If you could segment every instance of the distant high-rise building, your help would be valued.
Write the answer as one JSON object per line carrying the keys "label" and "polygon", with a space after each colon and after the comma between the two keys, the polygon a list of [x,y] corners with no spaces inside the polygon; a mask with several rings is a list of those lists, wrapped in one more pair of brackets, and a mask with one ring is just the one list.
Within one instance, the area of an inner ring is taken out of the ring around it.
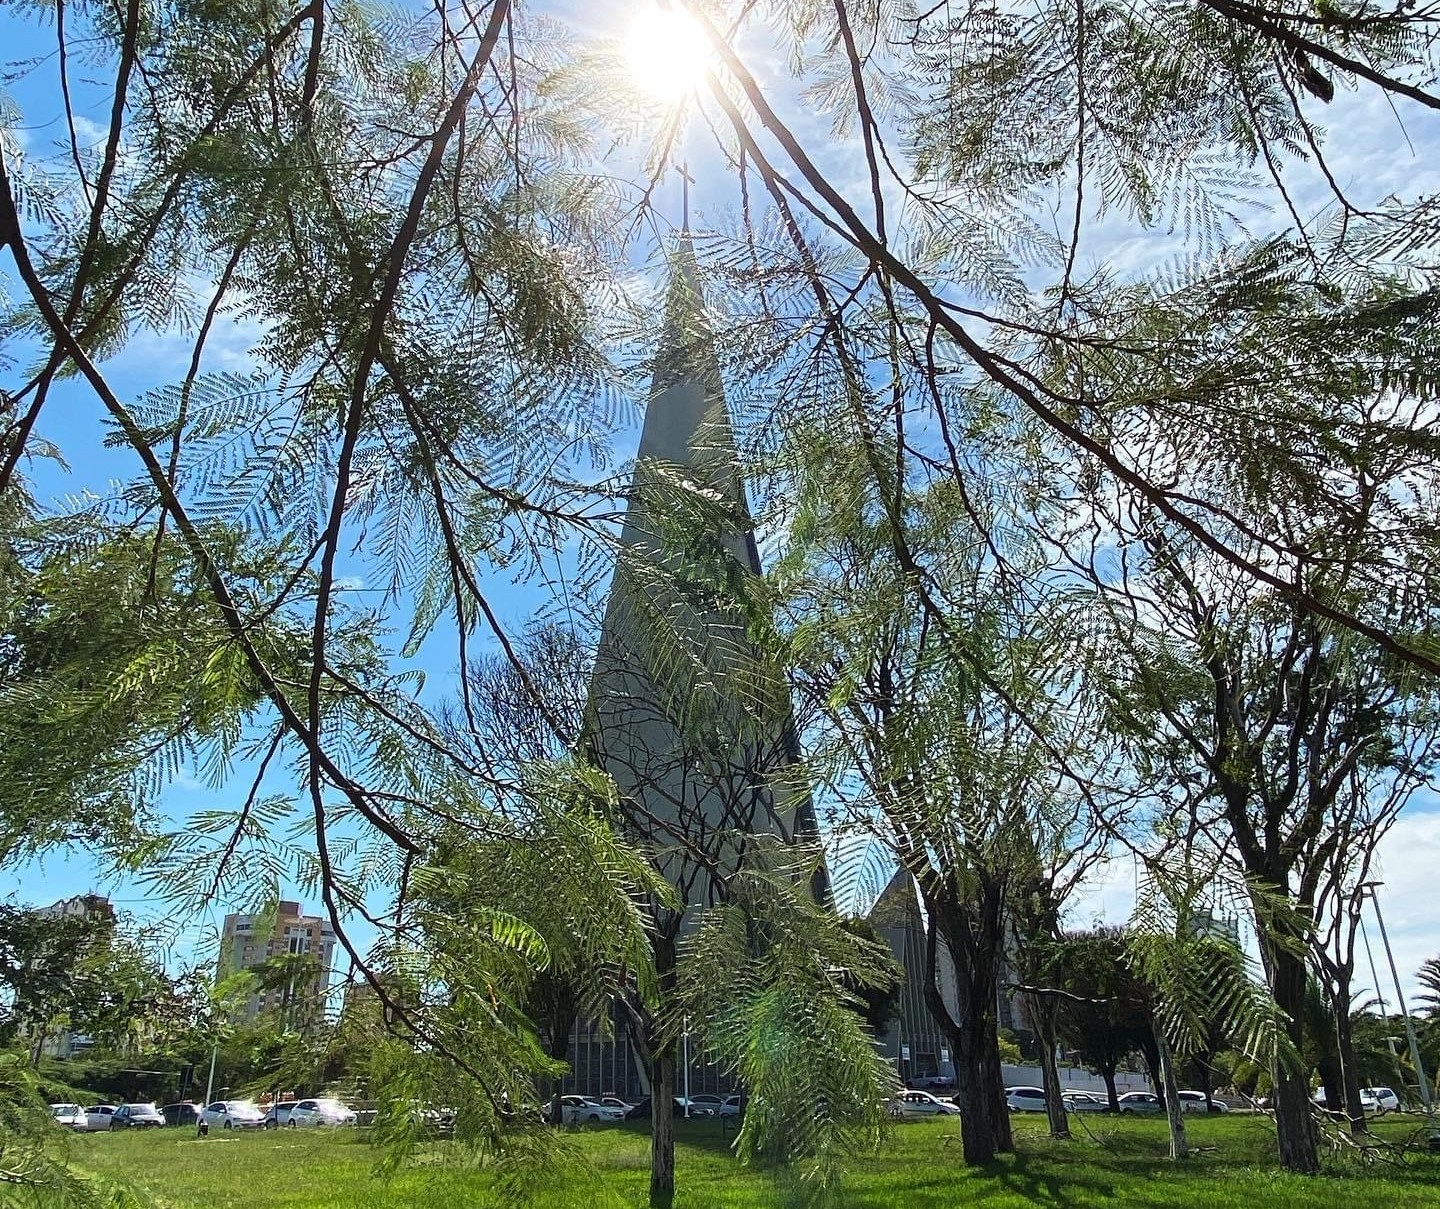
{"label": "distant high-rise building", "polygon": [[[292,1025],[318,1020],[324,1015],[336,938],[331,922],[321,916],[306,916],[299,902],[283,900],[278,903],[274,915],[229,914],[224,922],[218,971],[222,977],[243,970],[265,970],[266,985],[247,1000],[245,1017],[252,1020],[263,1011],[280,1011],[289,1015]],[[309,967],[284,978],[285,958],[310,958],[309,962],[295,961],[292,965]]]}
{"label": "distant high-rise building", "polygon": [[[115,921],[115,910],[106,896],[91,893],[72,896],[36,910],[39,916],[55,919],[82,918],[101,921],[113,925]],[[40,1043],[42,1052],[48,1056],[60,1058],[71,1058],[93,1046],[94,1038],[62,1028],[54,1032],[45,1031]],[[26,1029],[27,1037],[42,1031]]]}

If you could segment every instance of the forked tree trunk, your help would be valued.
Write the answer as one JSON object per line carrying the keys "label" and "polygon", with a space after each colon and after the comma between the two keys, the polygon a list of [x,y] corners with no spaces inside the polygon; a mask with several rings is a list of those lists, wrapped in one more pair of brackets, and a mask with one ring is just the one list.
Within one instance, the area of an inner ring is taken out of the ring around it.
{"label": "forked tree trunk", "polygon": [[[932,1016],[951,1044],[956,1071],[956,1101],[961,1110],[962,1154],[967,1165],[989,1164],[997,1153],[1013,1150],[998,1043],[997,999],[998,991],[998,960],[1002,930],[1001,897],[997,887],[976,905],[926,900],[932,918],[927,937],[927,969],[924,997]],[[958,1019],[952,1017],[939,991],[936,977],[937,925],[946,938],[954,959]]]}

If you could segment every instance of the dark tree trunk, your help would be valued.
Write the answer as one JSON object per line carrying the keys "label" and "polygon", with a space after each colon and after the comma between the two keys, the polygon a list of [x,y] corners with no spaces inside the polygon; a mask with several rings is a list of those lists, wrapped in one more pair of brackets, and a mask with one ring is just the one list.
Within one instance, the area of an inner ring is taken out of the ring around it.
{"label": "dark tree trunk", "polygon": [[1052,1137],[1066,1139],[1070,1137],[1067,1115],[1056,1057],[1056,1021],[1058,1006],[1051,996],[1028,996],[1027,1005],[1039,1042],[1043,1089],[1045,1093],[1048,1121]]}
{"label": "dark tree trunk", "polygon": [[[927,938],[927,976],[924,997],[933,1018],[950,1041],[956,1070],[956,1101],[961,1110],[962,1154],[967,1165],[989,1164],[997,1153],[1014,1150],[999,1053],[997,1012],[999,957],[1003,925],[1003,897],[999,886],[984,886],[978,902],[966,903],[925,896],[931,920]],[[937,930],[945,939],[954,961],[958,1019],[952,1017],[941,995],[936,976]]]}
{"label": "dark tree trunk", "polygon": [[[570,1038],[578,1013],[571,1011],[556,1011],[547,1022],[546,1052],[549,1057],[559,1062],[568,1059]],[[563,1088],[563,1075],[552,1077],[550,1103],[547,1116],[551,1124],[561,1124],[563,1119],[561,1100]]]}
{"label": "dark tree trunk", "polygon": [[1354,1056],[1354,1047],[1352,1023],[1348,1012],[1337,1013],[1337,1042],[1341,1052],[1341,1075],[1344,1097],[1343,1104],[1352,1134],[1364,1134],[1368,1130],[1361,1100],[1361,1090],[1358,1066]]}
{"label": "dark tree trunk", "polygon": [[1101,1065],[1100,1072],[1106,1087],[1109,1108],[1110,1112],[1118,1112],[1118,1093],[1115,1082],[1116,1066],[1114,1062]]}
{"label": "dark tree trunk", "polygon": [[1332,990],[1337,1048],[1339,1058],[1343,1100],[1332,1105],[1329,1099],[1330,1092],[1327,1087],[1327,1107],[1334,1109],[1342,1104],[1352,1134],[1363,1134],[1368,1132],[1360,1096],[1360,1078],[1354,1051],[1353,1026],[1350,1013],[1350,997],[1349,975],[1347,971],[1334,981]]}
{"label": "dark tree trunk", "polygon": [[1146,1066],[1152,1087],[1163,1104],[1165,1096],[1163,1075],[1160,1068],[1160,1055],[1158,1046],[1153,1035],[1142,1040],[1139,1047]]}
{"label": "dark tree trunk", "polygon": [[1207,1114],[1213,1114],[1215,1110],[1213,1098],[1214,1072],[1211,1062],[1212,1052],[1204,1060],[1196,1059],[1195,1068],[1198,1082],[1205,1097],[1206,1109]]}
{"label": "dark tree trunk", "polygon": [[988,1027],[980,1039],[986,1054],[986,1068],[990,1094],[991,1125],[997,1151],[1001,1153],[1014,1153],[1013,1136],[998,1042],[998,1023],[993,1009],[995,1001],[992,993],[991,1001],[992,1010]]}
{"label": "dark tree trunk", "polygon": [[1324,1092],[1326,1113],[1338,1116],[1343,1113],[1345,1102],[1344,1081],[1341,1064],[1332,1058],[1321,1060],[1317,1065],[1321,1086]]}
{"label": "dark tree trunk", "polygon": [[[1301,1072],[1281,1067],[1276,1073],[1274,1089],[1274,1106],[1280,1162],[1286,1169],[1304,1174],[1316,1173],[1320,1168],[1307,1077]],[[1291,949],[1299,950],[1294,938],[1283,938],[1281,943],[1264,935],[1262,928],[1261,944],[1265,947],[1275,1001],[1288,1018],[1286,1030],[1297,1049],[1301,1047],[1306,979],[1306,962]]]}
{"label": "dark tree trunk", "polygon": [[657,1047],[652,1063],[651,1088],[652,1127],[651,1172],[649,1199],[650,1209],[672,1209],[675,1192],[674,1110],[674,1098],[676,1086],[676,1058],[674,1042]]}
{"label": "dark tree trunk", "polygon": [[985,1056],[981,1051],[975,1031],[969,1027],[959,1027],[950,1038],[955,1056],[957,1091],[955,1099],[961,1110],[960,1120],[963,1158],[967,1165],[979,1165],[992,1162],[998,1152],[993,1126],[993,1110],[989,1076],[985,1069]]}

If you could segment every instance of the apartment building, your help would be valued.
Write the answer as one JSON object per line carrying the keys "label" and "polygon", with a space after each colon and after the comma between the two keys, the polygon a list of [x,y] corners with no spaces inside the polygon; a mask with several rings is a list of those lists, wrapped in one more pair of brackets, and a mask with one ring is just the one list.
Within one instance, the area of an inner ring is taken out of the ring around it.
{"label": "apartment building", "polygon": [[[329,990],[336,937],[330,922],[323,917],[304,915],[301,903],[282,899],[273,914],[229,914],[224,922],[218,970],[222,977],[245,969],[261,973],[265,985],[245,1003],[245,1017],[252,1020],[262,1012],[275,1011],[283,1013],[291,1024],[299,1027],[323,1017]],[[283,960],[309,958],[308,962]]]}

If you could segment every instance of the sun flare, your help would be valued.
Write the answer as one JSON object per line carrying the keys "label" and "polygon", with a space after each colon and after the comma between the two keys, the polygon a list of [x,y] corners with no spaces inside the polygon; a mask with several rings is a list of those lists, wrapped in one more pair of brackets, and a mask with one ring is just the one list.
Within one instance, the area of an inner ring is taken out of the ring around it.
{"label": "sun flare", "polygon": [[710,48],[703,29],[687,14],[678,10],[649,7],[632,21],[625,45],[629,69],[638,86],[658,100],[669,103],[678,102],[699,86],[711,57]]}

